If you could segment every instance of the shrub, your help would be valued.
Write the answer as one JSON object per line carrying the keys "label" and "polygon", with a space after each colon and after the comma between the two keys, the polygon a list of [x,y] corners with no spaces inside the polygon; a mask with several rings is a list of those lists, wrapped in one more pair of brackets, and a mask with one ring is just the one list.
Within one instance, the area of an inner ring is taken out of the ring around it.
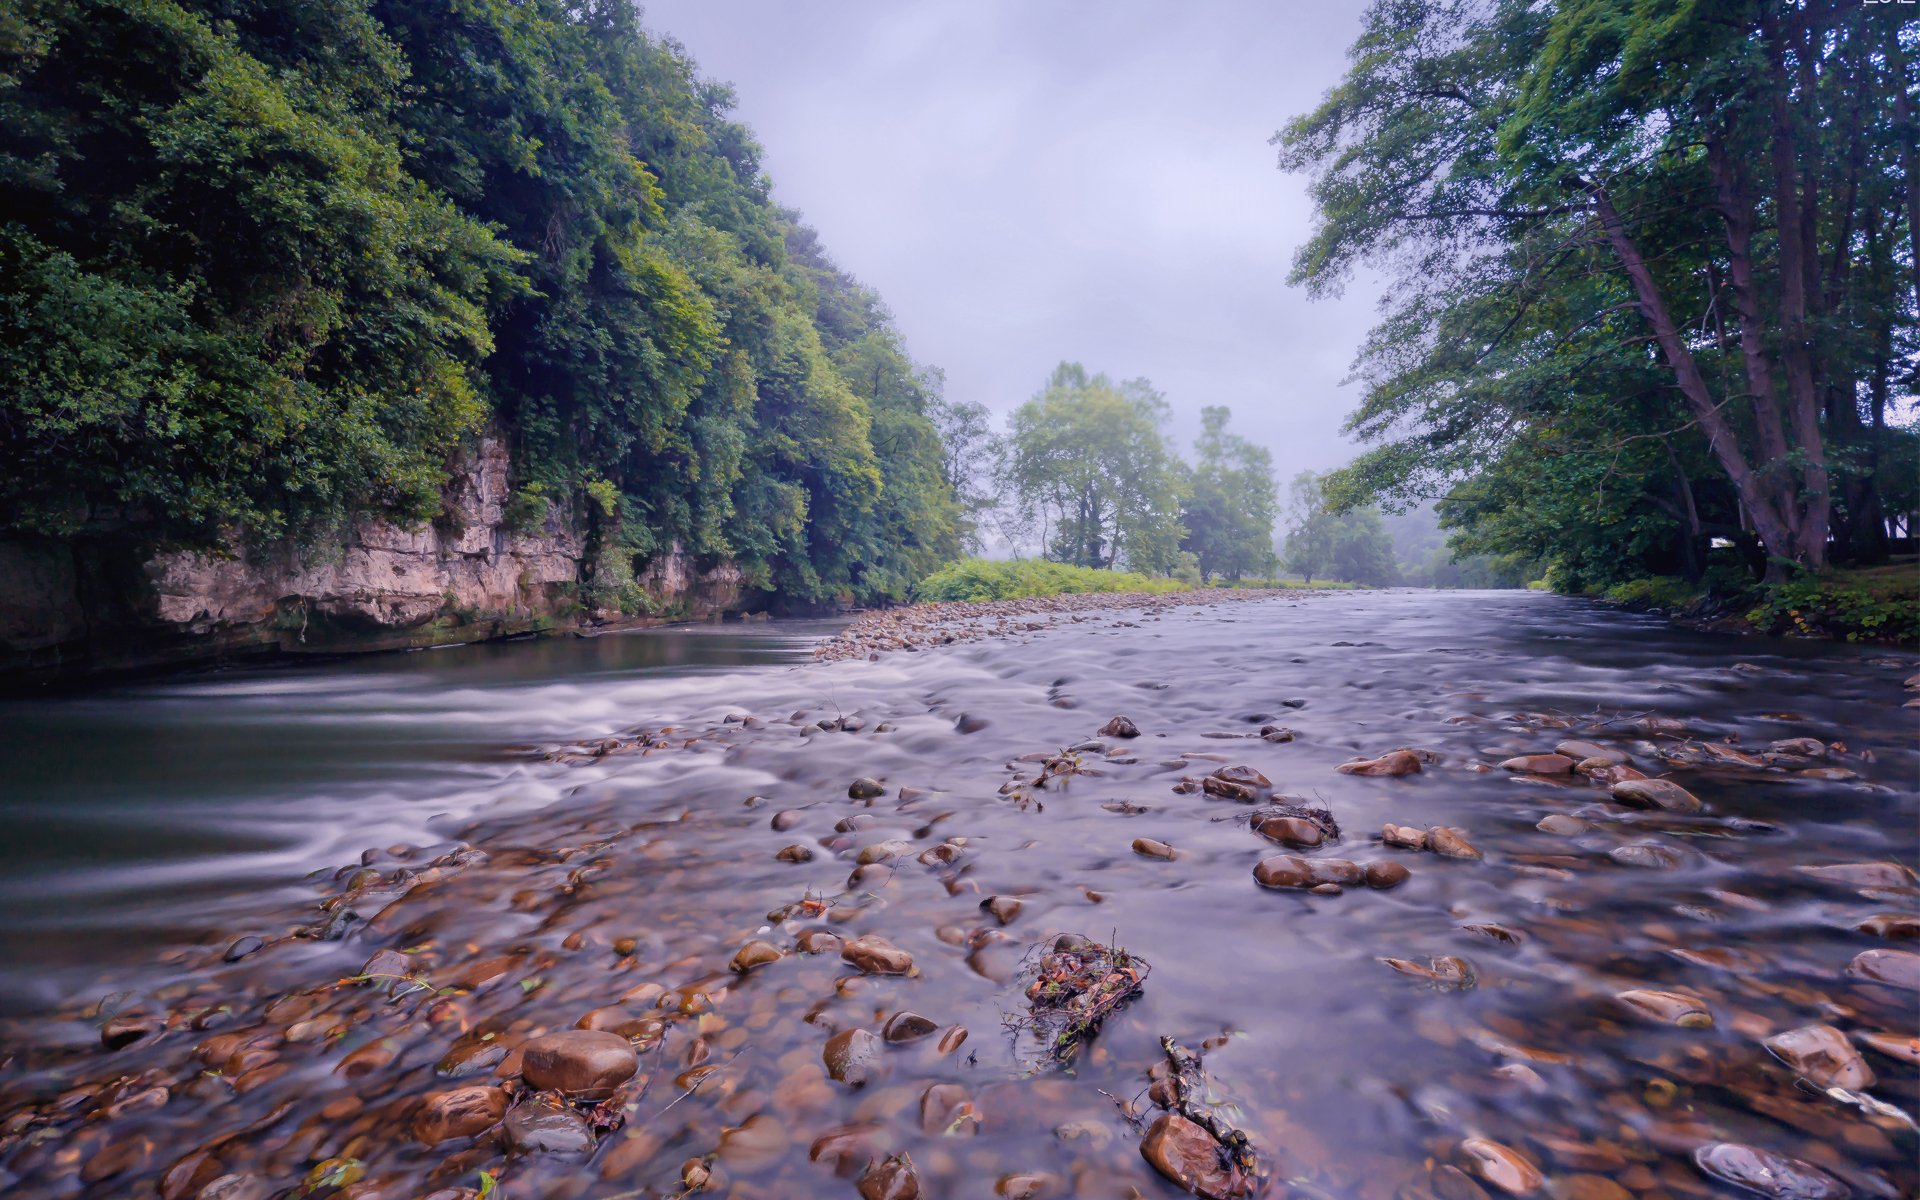
{"label": "shrub", "polygon": [[993,561],[975,558],[952,563],[924,579],[914,589],[915,598],[922,601],[965,601],[974,602],[1075,593],[1165,592],[1189,590],[1189,585],[1176,579],[1151,577],[1132,573],[1082,567],[1039,560]]}
{"label": "shrub", "polygon": [[1605,590],[1604,597],[1610,602],[1634,608],[1677,610],[1689,608],[1701,601],[1702,593],[1698,587],[1679,577],[1671,576],[1655,576],[1617,584]]}
{"label": "shrub", "polygon": [[1805,574],[1762,589],[1758,605],[1747,613],[1747,620],[1765,632],[1845,639],[1849,641],[1883,641],[1911,644],[1920,640],[1920,572],[1910,565],[1824,575]]}

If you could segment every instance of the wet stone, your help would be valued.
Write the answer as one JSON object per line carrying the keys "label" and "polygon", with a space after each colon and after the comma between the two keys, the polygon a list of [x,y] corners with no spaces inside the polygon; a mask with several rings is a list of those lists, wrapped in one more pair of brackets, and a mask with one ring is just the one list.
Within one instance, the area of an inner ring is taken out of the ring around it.
{"label": "wet stone", "polygon": [[637,1069],[637,1054],[627,1039],[607,1031],[568,1030],[535,1037],[521,1046],[523,1079],[534,1089],[555,1091],[583,1099],[603,1099],[633,1076]]}
{"label": "wet stone", "polygon": [[1406,881],[1410,876],[1410,870],[1402,864],[1390,861],[1377,861],[1366,864],[1364,871],[1364,878],[1367,886],[1380,890],[1387,890],[1398,886]]}
{"label": "wet stone", "polygon": [[870,799],[877,798],[885,794],[885,787],[877,780],[871,777],[862,777],[853,781],[848,787],[848,796],[853,799]]}
{"label": "wet stone", "polygon": [[1879,1031],[1863,1031],[1856,1034],[1861,1043],[1881,1054],[1900,1062],[1913,1066],[1920,1066],[1920,1036],[1911,1036]]}
{"label": "wet stone", "polygon": [[1621,803],[1632,807],[1680,812],[1696,812],[1703,807],[1698,798],[1677,784],[1661,779],[1628,779],[1613,783],[1608,791],[1611,797]]}
{"label": "wet stone", "polygon": [[1398,749],[1372,759],[1357,759],[1338,765],[1335,770],[1343,774],[1376,777],[1389,777],[1420,773],[1422,769],[1420,757],[1411,750]]}
{"label": "wet stone", "polygon": [[1620,764],[1628,761],[1628,756],[1625,752],[1589,741],[1574,739],[1560,741],[1555,747],[1555,753],[1568,758],[1578,765],[1597,758],[1607,764]]}
{"label": "wet stone", "polygon": [[1023,902],[1015,897],[1005,896],[992,896],[981,902],[981,909],[992,915],[999,924],[1004,926],[1016,919],[1024,907]]}
{"label": "wet stone", "polygon": [[1847,966],[1846,973],[1855,979],[1920,992],[1920,954],[1897,950],[1876,949],[1859,953]]}
{"label": "wet stone", "polygon": [[1915,875],[1911,870],[1899,864],[1888,862],[1863,862],[1859,863],[1798,867],[1799,871],[1822,882],[1855,888],[1905,888],[1915,886]]}
{"label": "wet stone", "polygon": [[1693,1153],[1693,1161],[1699,1170],[1710,1177],[1773,1200],[1845,1200],[1853,1194],[1846,1185],[1812,1164],[1756,1147],[1732,1143],[1715,1143],[1699,1147]]}
{"label": "wet stone", "polygon": [[1101,737],[1135,738],[1140,736],[1140,731],[1132,720],[1124,716],[1116,715],[1097,731],[1097,735]]}
{"label": "wet stone", "polygon": [[1838,1029],[1827,1025],[1811,1025],[1786,1031],[1764,1039],[1763,1045],[1792,1071],[1811,1080],[1822,1088],[1838,1087],[1854,1091],[1863,1091],[1875,1086],[1876,1076],[1859,1052]]}
{"label": "wet stone", "polygon": [[907,1154],[899,1154],[871,1164],[861,1176],[856,1186],[861,1200],[918,1200],[922,1193],[919,1181],[911,1159]]}
{"label": "wet stone", "polygon": [[1390,846],[1413,850],[1426,850],[1428,843],[1428,835],[1426,831],[1417,828],[1389,823],[1382,826],[1381,838],[1384,843]]}
{"label": "wet stone", "polygon": [[1451,827],[1437,826],[1427,831],[1427,845],[1429,850],[1444,857],[1466,860],[1478,860],[1483,857],[1482,852],[1467,839],[1462,831]]}
{"label": "wet stone", "polygon": [[571,1109],[535,1102],[518,1104],[504,1117],[503,1130],[508,1145],[517,1153],[584,1154],[591,1152],[595,1144],[593,1131],[585,1119]]}
{"label": "wet stone", "polygon": [[448,1140],[474,1136],[493,1126],[505,1114],[507,1097],[500,1089],[487,1086],[472,1086],[428,1094],[413,1119],[410,1129],[415,1139],[430,1147]]}
{"label": "wet stone", "polygon": [[1177,1114],[1167,1113],[1157,1119],[1141,1142],[1141,1155],[1165,1177],[1192,1194],[1210,1200],[1229,1200],[1234,1184],[1233,1175],[1222,1162],[1219,1143],[1201,1126]]}
{"label": "wet stone", "polygon": [[1253,825],[1254,832],[1271,841],[1296,848],[1311,848],[1320,845],[1324,839],[1324,833],[1318,824],[1305,818],[1286,816],[1267,816],[1256,821]]}
{"label": "wet stone", "polygon": [[1154,839],[1142,837],[1134,840],[1131,847],[1135,853],[1146,857],[1171,861],[1176,855],[1174,849],[1166,843]]}
{"label": "wet stone", "polygon": [[1500,1143],[1484,1138],[1470,1138],[1461,1143],[1460,1153],[1471,1173],[1500,1191],[1513,1196],[1532,1195],[1544,1185],[1544,1179],[1540,1172],[1518,1152]]}
{"label": "wet stone", "polygon": [[1714,1023],[1711,1013],[1697,998],[1676,992],[1654,989],[1633,989],[1618,993],[1615,997],[1616,1001],[1643,1019],[1688,1028],[1708,1028]]}
{"label": "wet stone", "polygon": [[1643,841],[1619,847],[1608,853],[1611,859],[1623,866],[1645,869],[1667,870],[1678,869],[1686,863],[1685,855],[1673,848],[1657,842]]}
{"label": "wet stone", "polygon": [[1857,931],[1865,934],[1890,940],[1911,940],[1920,939],[1920,915],[1905,913],[1878,913],[1857,922],[1853,927]]}
{"label": "wet stone", "polygon": [[904,1010],[893,1014],[882,1027],[882,1035],[889,1044],[902,1044],[912,1042],[931,1035],[939,1029],[936,1023],[916,1013]]}
{"label": "wet stone", "polygon": [[913,968],[913,960],[910,954],[879,935],[867,934],[845,943],[841,951],[842,959],[868,974],[908,974]]}
{"label": "wet stone", "polygon": [[938,1083],[930,1086],[922,1093],[919,1105],[920,1124],[923,1132],[937,1136],[974,1136],[978,1131],[980,1122],[978,1112],[965,1088],[956,1083]]}
{"label": "wet stone", "polygon": [[767,941],[757,939],[744,944],[734,956],[730,964],[732,971],[745,973],[759,966],[778,961],[785,953]]}
{"label": "wet stone", "polygon": [[827,1041],[822,1053],[823,1062],[829,1074],[834,1080],[856,1087],[861,1087],[877,1074],[882,1050],[881,1039],[869,1030],[851,1029],[836,1034]]}
{"label": "wet stone", "polygon": [[796,948],[801,952],[809,955],[838,953],[842,947],[842,939],[828,930],[812,929],[801,932],[796,939]]}
{"label": "wet stone", "polygon": [[1575,836],[1589,831],[1592,827],[1585,821],[1573,816],[1562,814],[1552,814],[1539,821],[1535,826],[1539,831],[1560,836]]}
{"label": "wet stone", "polygon": [[1517,773],[1557,775],[1570,773],[1578,759],[1561,754],[1555,753],[1517,756],[1503,761],[1499,765],[1501,769]]}
{"label": "wet stone", "polygon": [[223,953],[223,961],[230,963],[237,962],[265,948],[266,942],[258,936],[248,935],[237,939],[231,943]]}
{"label": "wet stone", "polygon": [[1316,882],[1312,865],[1306,860],[1296,856],[1280,855],[1261,860],[1254,869],[1255,880],[1263,887],[1292,889],[1314,887]]}
{"label": "wet stone", "polygon": [[779,811],[773,814],[770,823],[772,829],[776,831],[785,831],[793,828],[800,824],[804,818],[804,813],[800,810],[789,809]]}

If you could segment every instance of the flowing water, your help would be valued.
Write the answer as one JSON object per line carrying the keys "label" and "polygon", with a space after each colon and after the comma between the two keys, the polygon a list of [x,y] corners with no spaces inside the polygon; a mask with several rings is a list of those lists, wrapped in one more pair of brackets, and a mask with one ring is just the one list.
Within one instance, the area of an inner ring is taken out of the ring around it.
{"label": "flowing water", "polygon": [[[1913,1196],[1920,1089],[1915,865],[1920,828],[1912,656],[1858,648],[1713,637],[1543,594],[1375,592],[1015,618],[983,640],[815,664],[809,648],[831,626],[776,625],[473,647],[121,687],[0,707],[0,1188],[10,1196],[513,1196],[929,1196],[1179,1196],[1141,1155],[1141,1131],[1164,1115],[1145,1092],[1172,1039],[1205,1063],[1195,1105],[1251,1139],[1269,1195],[1468,1199],[1505,1192],[1578,1200],[1673,1200],[1730,1193],[1729,1174],[1778,1196]],[[1148,967],[1143,985],[1063,1067],[1024,1029],[1035,947],[1068,932],[1122,949]],[[521,1042],[578,1024],[626,1036],[639,1067],[607,1102],[531,1095]],[[1697,795],[1694,814],[1628,806],[1582,775],[1501,769],[1574,738]],[[1279,855],[1405,866],[1398,887],[1263,888],[1255,864]],[[1275,803],[1327,809],[1341,834],[1312,849],[1277,846],[1249,828],[1248,812]],[[1381,844],[1385,824],[1457,830],[1482,856],[1462,859]],[[839,950],[874,934],[911,956],[910,974],[867,973]],[[1397,778],[1341,774],[1338,764],[1407,747],[1423,769]],[[1244,765],[1265,778],[1254,805],[1208,794],[1205,776]],[[1723,1142],[1800,1160],[1762,1175],[1743,1151],[1702,1151]],[[781,955],[742,972],[728,965],[755,940]],[[1098,735],[1119,714],[1140,737]]]}

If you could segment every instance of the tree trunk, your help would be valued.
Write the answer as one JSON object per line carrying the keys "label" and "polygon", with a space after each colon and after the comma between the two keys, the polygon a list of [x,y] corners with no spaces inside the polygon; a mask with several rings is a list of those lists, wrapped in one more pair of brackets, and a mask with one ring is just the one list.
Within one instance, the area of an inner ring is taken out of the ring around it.
{"label": "tree trunk", "polygon": [[[1791,511],[1792,481],[1764,486],[1749,464],[1676,325],[1656,280],[1605,189],[1596,183],[1576,178],[1575,182],[1593,198],[1596,215],[1614,253],[1634,285],[1643,317],[1647,320],[1687,402],[1716,457],[1738,493],[1772,561],[1797,560],[1811,567],[1783,512]],[[1768,575],[1783,574],[1782,569],[1770,566]]]}

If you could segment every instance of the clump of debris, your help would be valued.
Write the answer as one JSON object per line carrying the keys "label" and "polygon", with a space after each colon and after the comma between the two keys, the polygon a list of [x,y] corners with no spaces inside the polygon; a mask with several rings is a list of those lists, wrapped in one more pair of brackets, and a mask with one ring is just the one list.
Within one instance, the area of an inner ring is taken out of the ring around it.
{"label": "clump of debris", "polygon": [[1248,1200],[1264,1193],[1269,1175],[1247,1134],[1233,1125],[1207,1099],[1210,1090],[1199,1058],[1171,1037],[1160,1038],[1165,1058],[1150,1069],[1150,1099],[1165,1109],[1146,1132],[1141,1145],[1142,1155],[1163,1175],[1203,1200]]}
{"label": "clump of debris", "polygon": [[1006,1026],[1015,1036],[1015,1056],[1032,1071],[1055,1065],[1069,1069],[1080,1049],[1093,1038],[1106,1018],[1140,992],[1151,967],[1145,960],[1122,949],[1075,934],[1062,934],[1050,942],[1038,943],[1028,952],[1018,975],[1028,1007],[1007,1019]]}

